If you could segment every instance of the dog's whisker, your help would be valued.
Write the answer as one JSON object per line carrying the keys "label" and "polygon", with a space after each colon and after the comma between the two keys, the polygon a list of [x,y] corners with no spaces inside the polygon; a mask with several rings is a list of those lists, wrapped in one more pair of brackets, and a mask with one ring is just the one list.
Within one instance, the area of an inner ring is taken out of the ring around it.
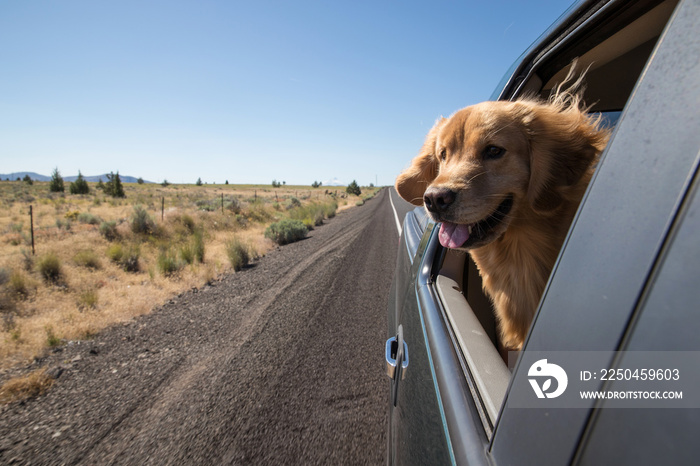
{"label": "dog's whisker", "polygon": [[482,175],[486,174],[486,171],[483,171],[476,174],[467,180],[467,183],[469,183],[473,181],[476,178]]}

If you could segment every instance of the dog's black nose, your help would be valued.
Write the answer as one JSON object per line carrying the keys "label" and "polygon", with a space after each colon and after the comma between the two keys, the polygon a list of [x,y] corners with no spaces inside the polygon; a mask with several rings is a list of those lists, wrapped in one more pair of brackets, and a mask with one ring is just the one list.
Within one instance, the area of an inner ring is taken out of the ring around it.
{"label": "dog's black nose", "polygon": [[434,213],[440,213],[445,211],[450,205],[454,203],[456,196],[455,192],[446,188],[428,188],[424,195],[424,204],[428,211]]}

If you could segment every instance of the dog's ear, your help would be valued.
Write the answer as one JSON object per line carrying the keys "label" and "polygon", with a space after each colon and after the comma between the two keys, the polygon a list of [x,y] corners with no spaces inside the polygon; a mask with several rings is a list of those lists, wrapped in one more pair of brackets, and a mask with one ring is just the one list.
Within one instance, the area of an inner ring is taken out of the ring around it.
{"label": "dog's ear", "polygon": [[528,201],[534,210],[541,213],[551,212],[558,208],[565,199],[567,188],[578,183],[594,163],[607,142],[608,130],[600,129],[600,121],[579,109],[578,105],[566,106],[547,104],[531,103],[523,119],[530,143],[530,176],[527,194]]}
{"label": "dog's ear", "polygon": [[428,134],[419,155],[413,159],[410,166],[398,176],[395,183],[395,187],[400,196],[405,200],[417,206],[423,205],[423,196],[428,186],[437,176],[438,163],[435,151],[438,133],[440,128],[447,119],[440,117]]}

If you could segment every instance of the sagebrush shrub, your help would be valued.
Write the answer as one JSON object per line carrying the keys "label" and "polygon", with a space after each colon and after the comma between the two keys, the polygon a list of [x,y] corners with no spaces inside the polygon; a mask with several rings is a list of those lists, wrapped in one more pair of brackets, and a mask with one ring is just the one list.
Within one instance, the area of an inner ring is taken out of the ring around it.
{"label": "sagebrush shrub", "polygon": [[119,238],[119,234],[116,227],[117,225],[115,221],[103,221],[100,225],[99,229],[100,233],[103,237],[109,241],[114,241]]}
{"label": "sagebrush shrub", "polygon": [[286,206],[285,206],[287,210],[292,210],[290,209],[301,207],[301,203],[298,198],[294,197],[292,197],[287,201]]}
{"label": "sagebrush shrub", "polygon": [[56,253],[50,252],[39,259],[36,264],[38,271],[46,282],[56,282],[62,277],[62,269],[60,261]]}
{"label": "sagebrush shrub", "polygon": [[265,237],[275,241],[277,244],[282,245],[294,242],[299,240],[305,238],[308,232],[308,228],[302,221],[293,219],[286,219],[272,224],[265,230]]}
{"label": "sagebrush shrub", "polygon": [[151,234],[155,232],[155,223],[146,210],[142,206],[136,205],[138,206],[134,206],[131,219],[131,229],[133,233],[140,234]]}
{"label": "sagebrush shrub", "polygon": [[99,225],[102,221],[100,218],[88,212],[83,212],[78,215],[77,219],[80,223],[85,224],[95,225]]}
{"label": "sagebrush shrub", "polygon": [[241,211],[241,206],[239,200],[234,198],[231,198],[225,202],[225,209],[236,214],[240,213]]}

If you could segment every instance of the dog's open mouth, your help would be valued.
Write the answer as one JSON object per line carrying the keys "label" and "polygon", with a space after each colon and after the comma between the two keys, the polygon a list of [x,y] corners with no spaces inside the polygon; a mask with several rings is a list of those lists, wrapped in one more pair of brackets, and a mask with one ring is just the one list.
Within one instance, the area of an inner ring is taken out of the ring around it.
{"label": "dog's open mouth", "polygon": [[451,248],[470,247],[485,240],[489,240],[494,230],[508,214],[513,206],[513,195],[508,195],[501,203],[494,212],[484,219],[478,222],[470,224],[456,224],[448,222],[443,222],[440,227],[439,238],[440,242],[444,247]]}

